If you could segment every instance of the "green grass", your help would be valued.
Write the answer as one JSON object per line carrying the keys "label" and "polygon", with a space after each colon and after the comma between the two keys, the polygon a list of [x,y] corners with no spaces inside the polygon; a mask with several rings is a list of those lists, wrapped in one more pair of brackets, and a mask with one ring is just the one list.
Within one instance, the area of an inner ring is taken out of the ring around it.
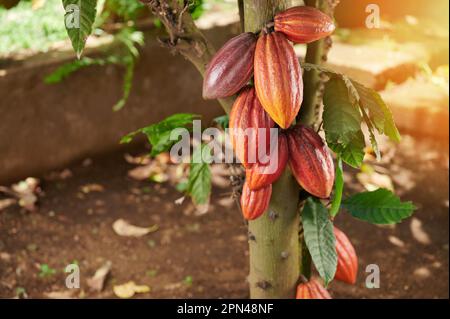
{"label": "green grass", "polygon": [[0,7],[0,55],[7,55],[11,53],[28,49],[37,52],[46,52],[54,42],[68,39],[64,24],[64,11],[61,0],[47,0],[42,8],[36,10],[32,10],[31,5],[31,1],[26,1],[22,0],[17,6],[9,10]]}

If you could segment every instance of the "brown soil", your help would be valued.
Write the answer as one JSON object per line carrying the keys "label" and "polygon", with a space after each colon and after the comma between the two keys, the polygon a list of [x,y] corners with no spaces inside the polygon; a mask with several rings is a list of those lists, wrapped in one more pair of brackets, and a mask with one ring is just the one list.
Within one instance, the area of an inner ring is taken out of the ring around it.
{"label": "brown soil", "polygon": [[[39,211],[32,213],[25,212],[15,206],[0,212],[0,297],[15,297],[18,286],[24,288],[29,298],[46,297],[46,293],[65,290],[64,266],[76,260],[81,267],[81,290],[76,290],[76,297],[114,297],[112,286],[132,280],[151,287],[151,292],[137,296],[143,298],[245,298],[249,297],[246,279],[248,271],[248,254],[246,229],[232,201],[228,199],[230,190],[225,187],[215,187],[210,213],[197,217],[188,201],[178,207],[174,202],[181,195],[170,185],[136,181],[127,177],[127,171],[135,166],[126,163],[121,152],[93,160],[93,164],[86,167],[80,164],[70,168],[74,177],[57,181],[43,180],[42,188],[45,194],[41,197]],[[405,138],[389,165],[381,165],[390,172],[396,187],[404,200],[413,200],[419,209],[414,216],[430,239],[428,245],[411,226],[412,218],[395,227],[379,227],[360,222],[342,212],[335,221],[351,238],[359,256],[359,273],[357,286],[333,283],[329,289],[335,298],[448,298],[448,250],[449,226],[448,203],[448,143]],[[115,234],[111,226],[117,218],[123,218],[135,225],[146,226],[158,223],[159,231],[140,238],[121,237]],[[107,260],[112,261],[112,271],[102,293],[91,292],[85,281]],[[365,289],[365,269],[367,264],[378,264],[381,271],[381,289]],[[104,191],[80,195],[80,187],[89,183],[98,183],[105,187]],[[347,175],[349,192],[362,188],[353,174]],[[39,276],[41,263],[57,270],[56,274],[45,277]]]}

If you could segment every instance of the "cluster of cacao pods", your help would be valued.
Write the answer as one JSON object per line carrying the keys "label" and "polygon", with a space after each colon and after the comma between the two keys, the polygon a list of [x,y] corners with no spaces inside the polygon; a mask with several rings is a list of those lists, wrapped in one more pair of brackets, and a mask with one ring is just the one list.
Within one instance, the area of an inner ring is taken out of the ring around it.
{"label": "cluster of cacao pods", "polygon": [[[246,169],[246,179],[241,199],[241,204],[244,217],[249,220],[256,219],[267,210],[272,190],[272,184],[280,177],[288,162],[299,184],[312,195],[322,198],[329,198],[334,180],[334,171],[332,157],[318,134],[311,129],[303,126],[291,127],[299,112],[303,98],[303,86],[302,71],[291,41],[295,43],[309,43],[332,34],[335,27],[330,17],[313,7],[298,6],[277,14],[273,22],[273,29],[267,27],[262,30],[259,37],[253,33],[244,33],[228,41],[216,54],[206,68],[203,86],[203,98],[208,99],[223,98],[238,94],[230,115],[230,140],[238,158]],[[269,161],[260,161],[261,154],[268,157]],[[278,134],[271,134],[278,127],[282,129]],[[247,85],[253,76],[254,86]]]}
{"label": "cluster of cacao pods", "polygon": [[[337,268],[334,279],[340,281],[350,284],[355,284],[356,282],[358,266],[358,259],[354,248],[347,236],[341,230],[334,226],[334,232],[336,240],[336,249],[338,260]],[[307,282],[304,282],[298,285],[296,299],[332,299],[328,292],[317,279],[313,278]]]}

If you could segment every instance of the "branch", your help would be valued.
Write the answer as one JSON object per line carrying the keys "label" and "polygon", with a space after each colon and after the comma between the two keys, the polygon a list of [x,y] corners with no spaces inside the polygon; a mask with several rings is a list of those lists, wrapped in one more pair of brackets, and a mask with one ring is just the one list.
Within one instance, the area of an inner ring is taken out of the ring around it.
{"label": "branch", "polygon": [[[323,92],[325,77],[323,73],[316,70],[305,71],[304,76],[304,97],[301,109],[298,118],[306,125],[314,125],[320,112],[321,103],[321,99]],[[326,62],[328,53],[332,45],[331,37],[327,37],[327,38],[308,44],[305,58],[305,62],[316,65],[320,65]],[[316,7],[333,18],[335,8],[340,0],[305,0],[305,5]]]}
{"label": "branch", "polygon": [[[192,63],[203,76],[205,70],[215,51],[213,47],[210,43],[196,26],[190,14],[186,14],[189,8],[189,1],[169,0],[141,0],[151,9],[155,16],[159,18],[164,26],[168,34],[168,38],[164,39],[159,39],[160,43],[174,53],[178,53],[182,55]],[[219,102],[226,113],[228,114],[235,98],[220,99]]]}

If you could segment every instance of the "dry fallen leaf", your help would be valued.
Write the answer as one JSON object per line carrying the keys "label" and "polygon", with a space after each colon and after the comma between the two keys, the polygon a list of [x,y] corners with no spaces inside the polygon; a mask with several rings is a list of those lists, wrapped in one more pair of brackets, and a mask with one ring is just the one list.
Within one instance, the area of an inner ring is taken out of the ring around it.
{"label": "dry fallen leaf", "polygon": [[61,291],[59,291],[47,292],[43,294],[48,298],[53,299],[73,299],[76,292],[76,289],[69,289],[71,290]]}
{"label": "dry fallen leaf", "polygon": [[111,269],[112,263],[108,260],[103,266],[96,270],[96,271],[93,277],[89,278],[87,281],[88,286],[92,289],[99,292],[103,290],[105,281]]}
{"label": "dry fallen leaf", "polygon": [[132,281],[131,281],[121,285],[116,285],[112,288],[116,296],[120,298],[129,298],[133,297],[136,293],[145,293],[150,292],[150,287],[146,285],[137,285]]}
{"label": "dry fallen leaf", "polygon": [[16,199],[8,198],[6,199],[4,199],[0,200],[0,212],[8,207],[13,205],[17,203],[17,201]]}
{"label": "dry fallen leaf", "polygon": [[[12,184],[11,188],[0,186],[0,192],[5,194],[9,196],[17,198],[16,202],[22,207],[29,211],[33,211],[37,209],[36,205],[38,200],[38,195],[41,191],[39,185],[40,181],[35,178],[30,177],[13,185]],[[6,202],[2,202],[4,206],[10,203],[10,201]]]}
{"label": "dry fallen leaf", "polygon": [[150,163],[151,162],[151,158],[147,155],[133,156],[127,153],[123,155],[127,163],[137,165],[146,165]]}
{"label": "dry fallen leaf", "polygon": [[401,248],[405,247],[405,245],[404,241],[403,241],[397,237],[393,236],[389,236],[388,239],[390,242],[392,244],[396,246]]}
{"label": "dry fallen leaf", "polygon": [[102,192],[104,191],[104,187],[102,185],[93,183],[94,184],[88,184],[81,186],[81,192],[85,194],[87,194],[93,192]]}
{"label": "dry fallen leaf", "polygon": [[431,244],[431,240],[428,234],[423,230],[422,226],[422,222],[418,219],[414,217],[413,217],[411,221],[410,228],[414,238],[420,243],[426,245],[427,245]]}
{"label": "dry fallen leaf", "polygon": [[154,225],[146,228],[132,225],[128,222],[122,219],[117,219],[113,224],[113,228],[116,233],[121,236],[134,237],[140,237],[156,231],[158,230],[158,225]]}

